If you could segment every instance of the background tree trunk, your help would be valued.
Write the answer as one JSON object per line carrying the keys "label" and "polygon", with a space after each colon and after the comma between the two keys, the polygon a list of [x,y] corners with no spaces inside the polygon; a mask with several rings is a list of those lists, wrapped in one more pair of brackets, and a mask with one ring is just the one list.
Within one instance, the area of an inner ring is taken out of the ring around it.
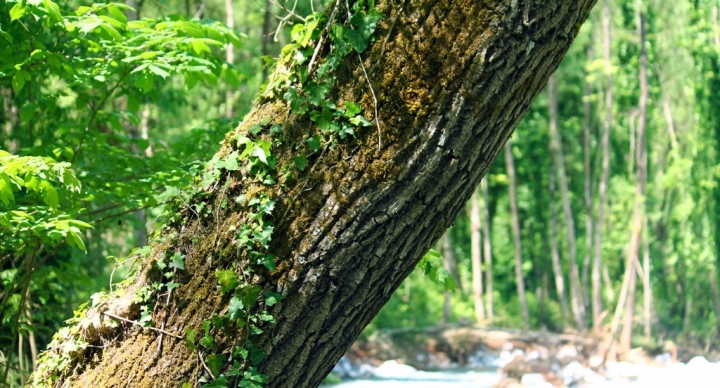
{"label": "background tree trunk", "polygon": [[604,0],[603,7],[603,16],[602,20],[604,40],[603,41],[605,68],[605,73],[607,84],[605,95],[605,106],[606,112],[601,142],[602,152],[602,174],[599,186],[599,199],[597,217],[597,221],[595,229],[595,253],[592,272],[593,304],[593,315],[594,327],[597,332],[601,331],[602,323],[601,316],[603,309],[602,305],[601,280],[600,273],[602,265],[602,238],[604,219],[604,207],[607,201],[607,195],[609,182],[610,168],[610,138],[612,119],[612,111],[613,97],[611,51],[610,18],[610,13],[609,0]]}
{"label": "background tree trunk", "polygon": [[[455,219],[533,101],[560,62],[595,2],[591,0],[560,0],[553,2],[458,1],[408,0],[401,8],[390,1],[377,1],[377,9],[384,15],[376,32],[377,40],[362,56],[370,80],[366,80],[357,56],[351,54],[341,63],[333,96],[336,101],[357,101],[367,113],[375,111],[368,81],[375,91],[381,128],[370,127],[309,162],[307,171],[297,179],[273,186],[270,195],[278,200],[272,216],[275,224],[270,251],[277,256],[277,270],[256,272],[249,280],[264,291],[277,291],[287,298],[268,309],[277,322],[260,325],[264,333],[253,336],[253,343],[267,354],[258,367],[272,387],[317,387],[352,342]],[[154,300],[153,322],[163,321],[166,331],[180,336],[228,307],[228,297],[219,296],[215,270],[250,266],[248,259],[235,249],[233,227],[246,216],[246,207],[226,199],[268,188],[239,179],[239,174],[227,174],[207,193],[206,202],[216,210],[215,217],[198,219],[190,210],[183,211],[188,221],[163,231],[164,240],[157,240],[125,296],[117,296],[87,313],[88,331],[101,334],[87,338],[91,345],[106,345],[86,348],[76,365],[69,366],[74,386],[177,386],[181,381],[193,384],[204,369],[197,353],[187,348],[184,340],[122,323],[115,330],[98,326],[110,314],[134,320],[139,308],[133,301],[136,290],[159,279],[153,265],[158,259],[177,252],[185,254],[185,268],[173,280],[179,283],[171,298]],[[292,145],[317,131],[307,118],[289,116],[286,103],[272,99],[257,104],[235,132],[244,133],[267,117],[283,127],[284,142],[272,150],[279,157],[278,168],[294,165]],[[213,354],[228,354],[242,334],[216,338]],[[225,143],[219,154],[228,155],[232,146]],[[383,149],[378,149],[378,130],[383,139]],[[71,385],[65,375],[57,385]]]}
{"label": "background tree trunk", "polygon": [[512,146],[509,138],[505,145],[505,158],[507,171],[509,179],[509,197],[512,227],[515,251],[515,274],[518,296],[520,303],[522,317],[525,330],[529,330],[529,316],[525,292],[525,288],[522,265],[523,261],[522,256],[522,248],[519,219],[517,204],[516,188],[514,160],[512,153]]}
{"label": "background tree trunk", "polygon": [[487,303],[488,325],[492,325],[494,317],[493,308],[493,287],[492,254],[491,231],[491,219],[489,209],[489,200],[487,178],[483,178],[481,184],[481,188],[483,195],[483,208],[484,222],[482,223],[483,227],[483,233],[484,237],[483,242],[483,246],[486,269],[486,287]]}
{"label": "background tree trunk", "polygon": [[[584,187],[584,197],[586,216],[586,230],[585,237],[586,247],[582,274],[583,296],[585,303],[586,312],[592,308],[589,281],[589,270],[591,266],[593,230],[594,219],[593,214],[592,180],[591,155],[591,106],[590,97],[592,93],[592,85],[585,78],[585,74],[583,74],[583,110],[584,114],[583,127]],[[588,62],[594,61],[594,52],[591,46],[588,50]]]}
{"label": "background tree trunk", "polygon": [[[234,91],[228,86],[225,97],[225,118],[233,118],[233,113]],[[233,0],[225,0],[226,20],[226,26],[231,29],[234,29],[234,11]],[[234,47],[231,43],[226,46],[226,62],[231,65],[234,64],[235,57],[234,52]],[[269,9],[266,13],[270,13]]]}
{"label": "background tree trunk", "polygon": [[[451,237],[449,231],[447,231],[442,238],[442,248],[444,263],[446,269],[456,282],[459,280],[457,273],[457,265]],[[451,310],[451,299],[452,295],[450,291],[445,291],[444,296],[444,304],[442,325],[446,325],[450,322]]]}
{"label": "background tree trunk", "polygon": [[557,212],[555,206],[555,201],[554,197],[555,191],[555,183],[554,166],[551,165],[551,170],[549,175],[551,207],[551,225],[550,230],[551,252],[552,265],[554,276],[556,289],[560,303],[563,320],[567,320],[569,311],[565,291],[564,273],[561,265],[561,261],[558,249],[557,238]]}
{"label": "background tree trunk", "polygon": [[471,223],[471,259],[473,282],[473,294],[476,320],[478,324],[484,324],[485,320],[485,313],[483,297],[483,279],[481,249],[481,236],[480,207],[477,189],[471,197],[470,219]]}
{"label": "background tree trunk", "polygon": [[585,314],[578,269],[574,218],[570,202],[568,184],[564,164],[564,158],[561,139],[558,128],[557,97],[557,78],[554,73],[550,78],[548,84],[549,104],[550,126],[550,149],[557,168],[557,175],[559,179],[562,202],[568,236],[569,264],[571,305],[575,321],[577,326],[580,331],[584,331],[586,327],[584,319]]}

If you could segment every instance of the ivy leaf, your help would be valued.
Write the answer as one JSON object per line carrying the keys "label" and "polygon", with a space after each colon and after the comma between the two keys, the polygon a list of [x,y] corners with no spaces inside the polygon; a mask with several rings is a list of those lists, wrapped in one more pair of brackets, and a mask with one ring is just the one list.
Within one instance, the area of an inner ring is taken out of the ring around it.
{"label": "ivy leaf", "polygon": [[216,270],[216,277],[218,278],[218,282],[220,286],[220,293],[223,294],[234,291],[239,284],[237,277],[234,271],[230,270]]}
{"label": "ivy leaf", "polygon": [[345,33],[346,38],[352,45],[358,53],[361,53],[367,49],[368,45],[368,40],[364,37],[360,31],[356,30],[347,30]]}
{"label": "ivy leaf", "polygon": [[242,301],[237,297],[233,296],[229,302],[228,311],[228,317],[231,321],[235,321],[240,318],[241,318],[246,314],[244,314]]}
{"label": "ivy leaf", "polygon": [[178,270],[183,270],[185,269],[183,261],[184,257],[181,253],[177,252],[176,251],[171,259],[170,266],[170,267],[180,269]]}
{"label": "ivy leaf", "polygon": [[311,82],[307,85],[306,90],[308,94],[308,101],[312,104],[316,106],[320,106],[330,88],[327,83],[323,82],[319,83]]}
{"label": "ivy leaf", "polygon": [[278,302],[286,298],[284,296],[280,294],[279,294],[272,291],[266,291],[265,294],[265,304],[268,306],[272,306],[276,304]]}
{"label": "ivy leaf", "polygon": [[330,131],[334,118],[333,113],[331,109],[324,107],[322,111],[313,111],[310,116],[311,120],[317,124],[320,129],[324,132]]}
{"label": "ivy leaf", "polygon": [[257,301],[261,290],[260,286],[254,286],[250,287],[244,287],[240,293],[242,303],[245,308],[248,312],[254,305]]}
{"label": "ivy leaf", "polygon": [[166,286],[169,292],[170,291],[171,291],[178,287],[179,287],[179,283],[171,282],[169,283],[167,283]]}
{"label": "ivy leaf", "polygon": [[276,256],[272,254],[268,254],[268,255],[264,257],[261,261],[262,264],[271,271],[275,271],[276,267],[274,261],[276,257]]}
{"label": "ivy leaf", "polygon": [[194,351],[197,351],[197,347],[195,344],[196,337],[198,333],[199,332],[195,329],[190,328],[186,333],[184,337],[186,347]]}
{"label": "ivy leaf", "polygon": [[306,156],[302,155],[300,156],[294,157],[294,162],[300,171],[304,171],[307,165]]}
{"label": "ivy leaf", "polygon": [[345,116],[349,118],[350,118],[356,115],[361,112],[362,108],[358,105],[352,102],[346,100],[345,105],[346,109]]}
{"label": "ivy leaf", "polygon": [[239,167],[238,162],[238,151],[234,151],[228,155],[224,160],[225,164],[225,169],[229,170],[230,171],[237,171]]}
{"label": "ivy leaf", "polygon": [[309,147],[315,152],[319,150],[321,145],[320,142],[320,136],[316,134],[312,137],[307,139],[306,142],[307,142]]}
{"label": "ivy leaf", "polygon": [[372,122],[368,120],[364,117],[360,115],[355,116],[349,119],[349,120],[353,125],[358,126],[363,126],[367,127],[368,126],[372,126]]}
{"label": "ivy leaf", "polygon": [[221,370],[224,363],[226,359],[226,356],[222,354],[212,354],[207,356],[205,360],[208,367],[210,369],[214,376],[219,376]]}

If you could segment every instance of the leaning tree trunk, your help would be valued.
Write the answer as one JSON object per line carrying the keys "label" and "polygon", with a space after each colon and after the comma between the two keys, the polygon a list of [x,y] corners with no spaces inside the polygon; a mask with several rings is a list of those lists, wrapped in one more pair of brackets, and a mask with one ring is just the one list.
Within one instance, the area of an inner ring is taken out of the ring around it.
{"label": "leaning tree trunk", "polygon": [[[366,112],[378,112],[379,129],[371,126],[308,161],[306,171],[273,187],[268,194],[277,201],[272,216],[275,226],[269,251],[276,255],[276,271],[258,270],[246,280],[264,291],[276,291],[286,298],[268,309],[277,323],[260,325],[263,333],[252,336],[254,344],[266,353],[257,369],[268,376],[270,387],[316,387],[423,256],[453,222],[531,104],[557,66],[588,15],[595,0],[519,1],[406,0],[402,2],[378,1],[376,6],[383,16],[374,41],[361,57],[349,54],[338,67],[336,87],[330,93],[339,107],[344,100],[358,102]],[[172,386],[195,382],[206,371],[205,360],[178,338],[191,329],[202,331],[201,322],[228,311],[229,297],[220,295],[215,270],[248,268],[247,256],[234,245],[239,221],[248,218],[247,207],[233,201],[242,192],[250,197],[267,188],[257,183],[243,184],[238,172],[225,174],[204,193],[214,213],[199,219],[190,209],[180,215],[187,218],[162,232],[124,296],[114,296],[87,312],[80,335],[92,345],[76,355],[56,385],[85,387]],[[283,128],[284,143],[272,146],[279,168],[293,165],[294,146],[318,131],[307,117],[292,116],[286,103],[279,99],[264,99],[227,138],[248,131],[267,117]],[[177,252],[185,255],[184,269],[173,278],[180,286],[154,302],[153,322],[169,335],[119,322],[116,328],[101,327],[113,316],[134,319],[138,314],[134,291],[158,279],[157,260]],[[245,334],[241,329],[237,336],[218,334],[212,347],[214,355],[227,355]],[[232,142],[227,142],[219,153],[222,157],[232,152]],[[61,340],[53,349],[64,349]]]}

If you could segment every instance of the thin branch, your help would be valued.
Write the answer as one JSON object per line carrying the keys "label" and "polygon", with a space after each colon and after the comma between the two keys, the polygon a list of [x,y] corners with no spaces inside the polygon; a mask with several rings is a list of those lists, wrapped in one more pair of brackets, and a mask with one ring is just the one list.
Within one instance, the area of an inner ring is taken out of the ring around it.
{"label": "thin branch", "polygon": [[368,83],[374,102],[374,109],[375,115],[374,120],[378,130],[378,151],[381,152],[381,130],[378,117],[379,116],[378,111],[378,101],[374,90],[371,83],[365,67],[361,57],[358,52],[358,57],[364,74]]}
{"label": "thin branch", "polygon": [[102,312],[102,314],[110,317],[114,319],[118,320],[135,325],[136,325],[162,333],[177,339],[182,339],[183,337],[177,335],[166,331],[161,329],[150,326],[143,326],[141,323],[121,317],[108,312]]}
{"label": "thin branch", "polygon": [[[314,65],[320,50],[324,43],[325,34],[323,34],[320,38],[318,43],[315,48],[313,55],[309,63],[308,68],[308,74],[312,74]],[[339,9],[340,0],[338,0],[335,5],[335,6],[326,26],[325,30],[326,34],[329,30]]]}
{"label": "thin branch", "polygon": [[103,98],[97,106],[98,107],[93,108],[91,117],[86,126],[85,130],[81,139],[76,149],[70,162],[72,164],[76,158],[83,144],[89,130],[99,111],[102,107],[106,101],[115,91],[120,84],[129,73],[127,70],[116,83],[113,87]]}

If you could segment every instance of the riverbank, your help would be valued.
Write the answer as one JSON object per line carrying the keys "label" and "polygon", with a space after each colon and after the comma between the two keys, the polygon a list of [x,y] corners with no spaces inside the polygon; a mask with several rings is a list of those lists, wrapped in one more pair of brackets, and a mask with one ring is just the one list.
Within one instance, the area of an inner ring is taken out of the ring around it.
{"label": "riverbank", "polygon": [[357,341],[335,367],[334,373],[344,381],[339,388],[425,387],[472,388],[487,387],[507,388],[522,387],[548,388],[553,387],[717,387],[720,380],[720,357],[717,352],[708,351],[703,354],[695,354],[687,349],[680,349],[669,341],[661,348],[637,348],[619,354],[614,343],[606,353],[602,339],[570,333],[527,332],[508,330],[494,330],[456,326],[419,329],[387,330],[364,340]]}

